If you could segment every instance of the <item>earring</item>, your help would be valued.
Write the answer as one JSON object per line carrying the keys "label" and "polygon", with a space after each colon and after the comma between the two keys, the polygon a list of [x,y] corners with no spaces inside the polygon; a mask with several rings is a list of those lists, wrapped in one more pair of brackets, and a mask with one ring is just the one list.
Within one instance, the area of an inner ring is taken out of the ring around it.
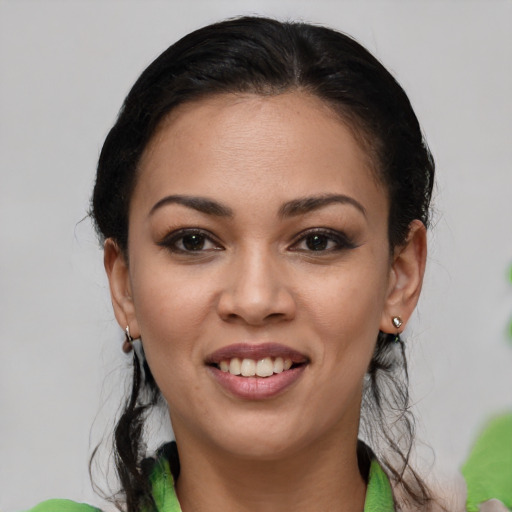
{"label": "earring", "polygon": [[[403,324],[401,317],[397,316],[393,316],[391,320],[393,325],[396,329],[399,329]],[[400,333],[397,331],[394,337],[393,342],[398,344],[401,340],[400,339]]]}
{"label": "earring", "polygon": [[127,355],[132,349],[133,351],[133,343],[134,339],[133,338],[130,334],[129,326],[126,326],[125,331],[125,339],[123,343],[122,349]]}
{"label": "earring", "polygon": [[398,329],[399,328],[402,326],[403,322],[401,318],[402,317],[397,316],[393,316],[395,317],[392,317],[392,322],[394,327]]}

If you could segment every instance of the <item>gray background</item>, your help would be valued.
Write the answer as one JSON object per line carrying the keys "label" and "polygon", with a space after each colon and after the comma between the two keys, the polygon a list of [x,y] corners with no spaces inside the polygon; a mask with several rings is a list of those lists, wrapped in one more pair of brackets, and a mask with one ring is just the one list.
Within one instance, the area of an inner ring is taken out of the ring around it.
{"label": "gray background", "polygon": [[147,64],[178,37],[207,23],[238,14],[262,14],[325,23],[355,36],[393,72],[409,94],[438,164],[434,228],[430,237],[430,254],[423,298],[408,331],[413,393],[422,444],[418,463],[440,473],[456,470],[485,416],[512,408],[512,347],[504,334],[512,312],[512,286],[505,277],[512,258],[512,101],[512,1],[302,1],[298,0],[262,1],[48,1],[0,0],[0,451],[0,508],[5,512],[26,507],[48,497],[66,497],[101,504],[90,488],[87,470],[88,454],[111,426],[125,384],[127,361],[120,349],[122,333],[113,319],[100,252],[86,214],[98,154],[103,140],[129,87]]}

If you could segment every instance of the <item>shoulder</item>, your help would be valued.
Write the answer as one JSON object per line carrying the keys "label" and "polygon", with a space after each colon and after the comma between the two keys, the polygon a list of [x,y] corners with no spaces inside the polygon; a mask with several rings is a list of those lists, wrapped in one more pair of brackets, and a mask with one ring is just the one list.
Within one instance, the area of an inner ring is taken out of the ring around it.
{"label": "shoulder", "polygon": [[62,499],[53,499],[42,502],[25,512],[101,512],[100,510],[90,505],[82,503],[78,503],[70,500]]}

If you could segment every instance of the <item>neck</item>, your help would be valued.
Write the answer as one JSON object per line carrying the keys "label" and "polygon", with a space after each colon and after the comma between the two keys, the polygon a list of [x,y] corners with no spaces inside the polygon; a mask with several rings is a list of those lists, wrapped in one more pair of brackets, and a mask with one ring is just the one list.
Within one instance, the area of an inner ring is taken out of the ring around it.
{"label": "neck", "polygon": [[183,512],[211,512],[213,501],[215,510],[226,512],[288,512],[292,505],[294,512],[317,510],[344,512],[363,511],[366,488],[366,484],[359,471],[356,450],[357,439],[353,436],[342,437],[338,435],[334,441],[330,438],[291,454],[270,460],[246,459],[199,446],[189,440],[178,440],[181,465],[180,475],[176,488]]}

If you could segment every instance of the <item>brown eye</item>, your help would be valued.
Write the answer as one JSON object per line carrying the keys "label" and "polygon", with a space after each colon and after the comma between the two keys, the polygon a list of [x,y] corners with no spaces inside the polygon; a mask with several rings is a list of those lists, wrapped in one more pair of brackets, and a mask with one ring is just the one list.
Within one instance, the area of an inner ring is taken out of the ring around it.
{"label": "brown eye", "polygon": [[180,229],[167,235],[158,244],[173,253],[183,254],[183,255],[196,253],[197,254],[214,251],[223,250],[223,247],[208,233],[201,230],[188,228],[186,229]]}
{"label": "brown eye", "polygon": [[182,237],[182,246],[184,250],[189,251],[199,251],[204,249],[206,238],[203,234],[189,234]]}
{"label": "brown eye", "polygon": [[308,249],[314,251],[322,251],[328,249],[330,239],[327,236],[319,234],[314,234],[306,237],[305,242]]}
{"label": "brown eye", "polygon": [[331,253],[356,248],[357,246],[345,233],[335,230],[324,228],[314,228],[299,235],[297,240],[290,248],[291,251],[310,253]]}

